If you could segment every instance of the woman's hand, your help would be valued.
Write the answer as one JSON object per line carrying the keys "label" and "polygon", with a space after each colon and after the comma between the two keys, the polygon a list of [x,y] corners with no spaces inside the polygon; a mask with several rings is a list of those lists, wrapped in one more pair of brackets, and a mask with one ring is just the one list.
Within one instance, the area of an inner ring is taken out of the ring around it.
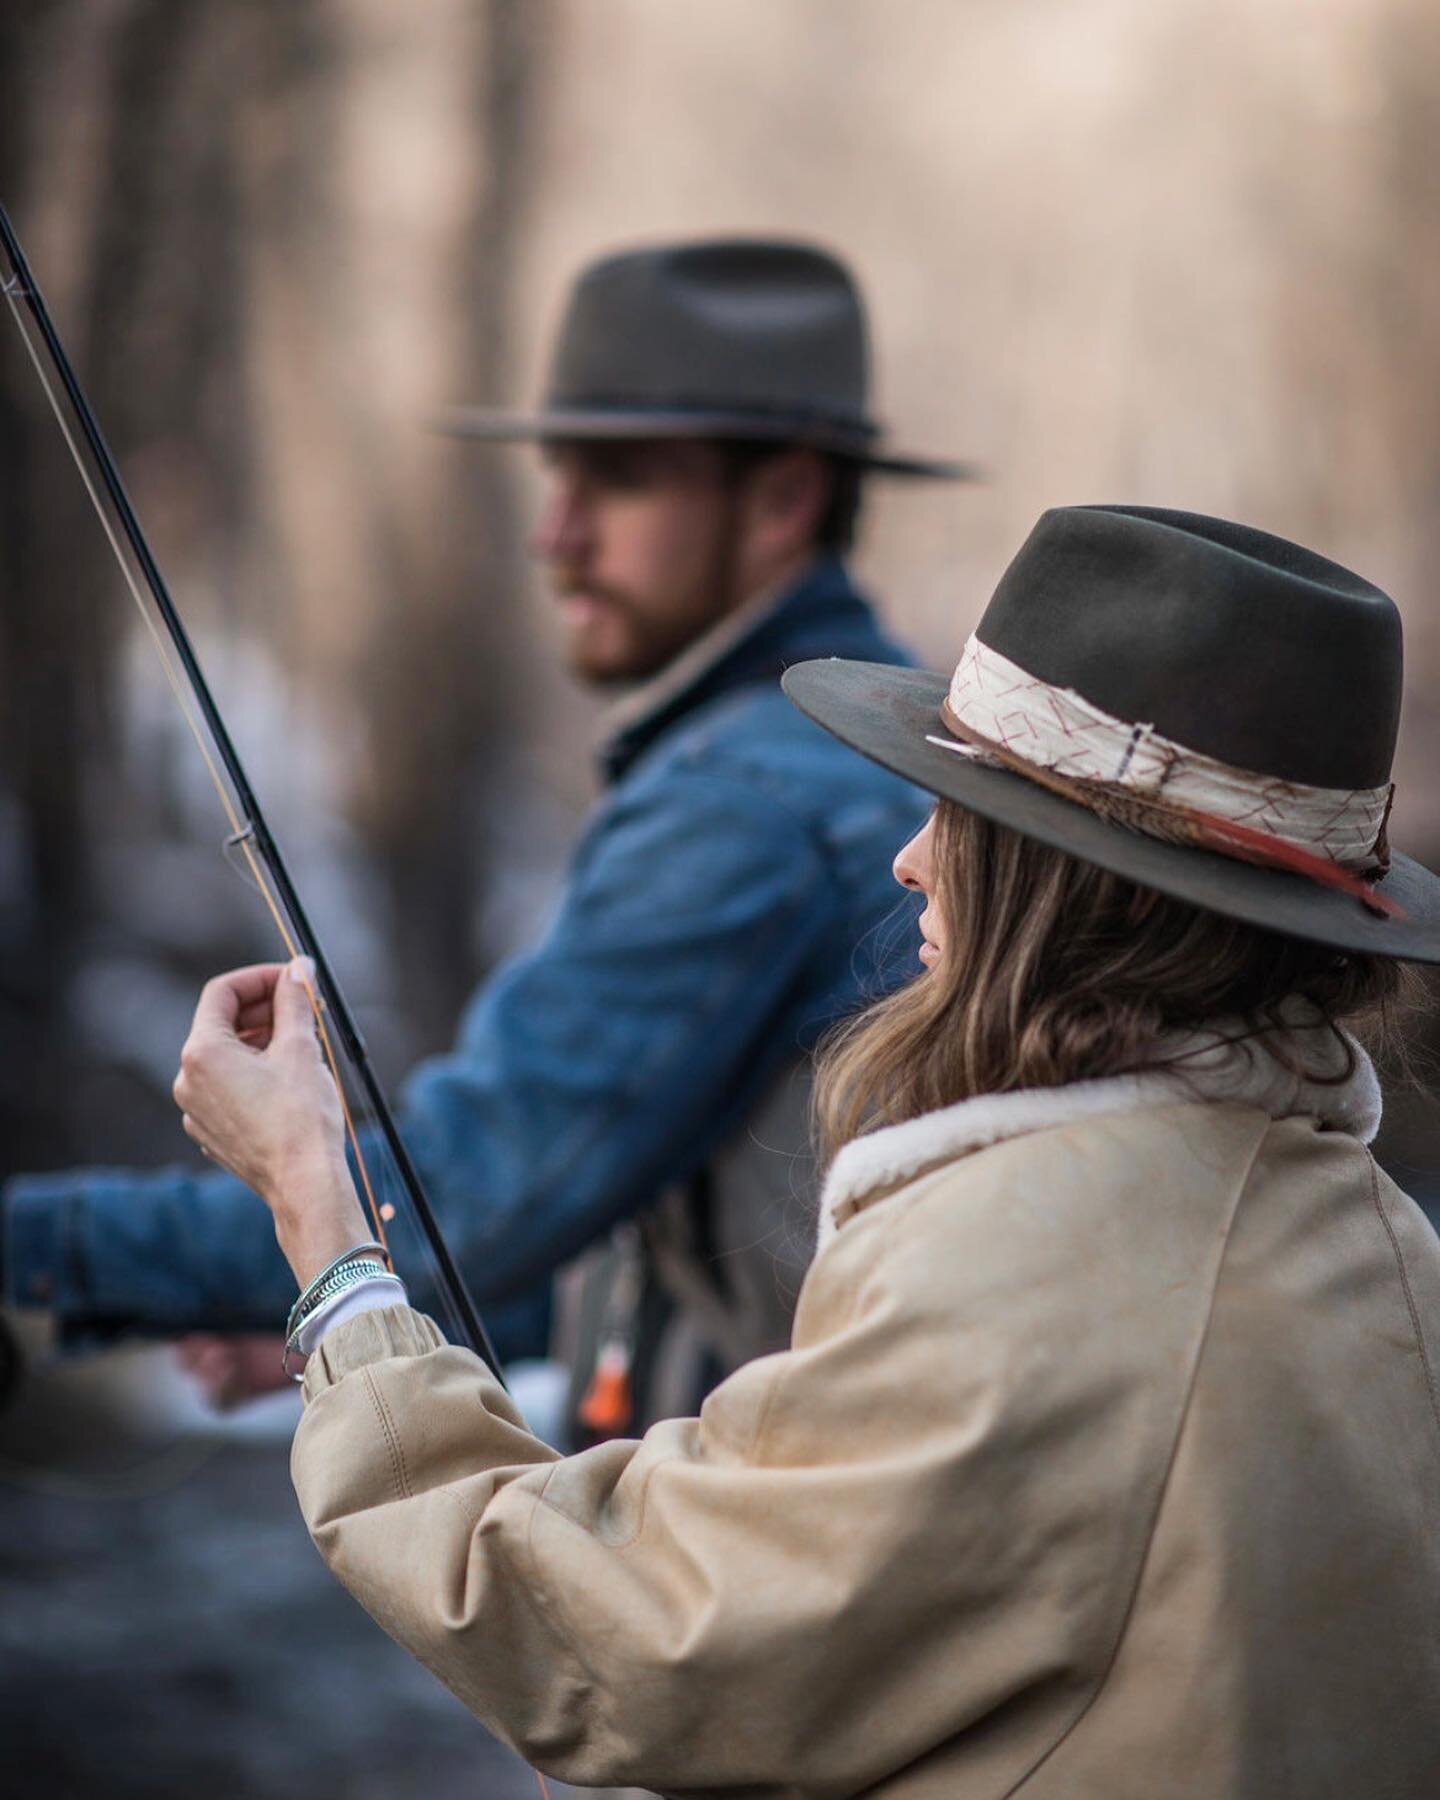
{"label": "woman's hand", "polygon": [[336,1089],[316,1037],[310,961],[301,957],[288,965],[257,965],[233,971],[210,981],[202,991],[173,1090],[185,1130],[207,1155],[252,1187],[272,1210],[279,1244],[302,1288],[336,1256],[370,1236],[346,1164],[342,1114]]}

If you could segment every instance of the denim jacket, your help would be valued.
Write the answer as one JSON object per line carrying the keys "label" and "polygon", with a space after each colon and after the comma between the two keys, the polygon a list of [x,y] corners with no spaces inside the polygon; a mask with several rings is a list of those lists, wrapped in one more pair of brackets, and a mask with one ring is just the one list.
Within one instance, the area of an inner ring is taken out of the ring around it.
{"label": "denim jacket", "polygon": [[[495,1305],[537,1292],[549,1274],[673,1182],[688,1180],[784,1063],[810,1047],[826,1025],[899,980],[914,951],[913,913],[889,874],[892,855],[924,815],[918,793],[844,748],[794,710],[777,687],[784,666],[818,655],[902,661],[838,561],[824,560],[712,661],[611,741],[603,757],[608,787],[579,840],[558,911],[534,949],[500,967],[468,1002],[453,1050],[420,1064],[406,1085],[398,1118],[419,1175],[503,1356],[535,1351],[535,1307]],[[8,1301],[53,1308],[70,1329],[171,1331],[278,1327],[295,1292],[266,1215],[244,1185],[221,1171],[94,1169],[12,1179],[2,1196],[0,1274]]]}

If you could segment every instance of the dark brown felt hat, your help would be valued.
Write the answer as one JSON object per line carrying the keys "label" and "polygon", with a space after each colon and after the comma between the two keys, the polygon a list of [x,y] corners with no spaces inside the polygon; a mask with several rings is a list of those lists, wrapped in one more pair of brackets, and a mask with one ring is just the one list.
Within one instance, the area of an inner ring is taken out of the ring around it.
{"label": "dark brown felt hat", "polygon": [[[1387,789],[1399,719],[1402,671],[1401,620],[1387,595],[1348,570],[1284,539],[1221,519],[1145,507],[1085,506],[1047,511],[1006,571],[974,635],[986,666],[1023,671],[1031,684],[1014,690],[1021,710],[1049,704],[1058,719],[1091,708],[1174,751],[1177,745],[1236,774],[1240,785],[1308,797]],[[1440,879],[1407,856],[1385,849],[1382,817],[1376,865],[1365,870],[1366,887],[1389,911],[1312,875],[1252,861],[1245,844],[1221,849],[1152,835],[1106,810],[1116,791],[1112,782],[1054,781],[1050,768],[1030,765],[1024,722],[1013,738],[1003,730],[1008,700],[1003,681],[989,698],[1005,765],[959,739],[951,678],[937,673],[834,659],[796,664],[783,679],[794,704],[841,740],[932,793],[1145,886],[1266,929],[1345,950],[1440,963]]]}
{"label": "dark brown felt hat", "polygon": [[475,406],[453,408],[436,421],[442,432],[491,440],[588,440],[690,437],[802,444],[841,457],[878,472],[947,479],[975,479],[979,471],[967,463],[900,455],[884,447],[882,430],[867,412],[869,357],[865,314],[854,279],[840,259],[818,248],[797,242],[733,239],[658,245],[610,256],[583,269],[570,295],[558,337],[545,399],[538,412],[520,413]]}

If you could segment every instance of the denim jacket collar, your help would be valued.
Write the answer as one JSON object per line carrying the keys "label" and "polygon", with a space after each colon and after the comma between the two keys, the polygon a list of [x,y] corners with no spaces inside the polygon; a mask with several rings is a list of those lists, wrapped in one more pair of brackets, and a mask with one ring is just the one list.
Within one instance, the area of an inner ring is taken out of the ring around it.
{"label": "denim jacket collar", "polygon": [[768,605],[763,597],[723,620],[679,655],[674,663],[615,709],[622,723],[600,750],[600,766],[607,783],[619,780],[656,739],[696,708],[736,688],[778,680],[787,666],[812,656],[839,655],[890,661],[895,654],[881,635],[867,602],[855,587],[842,560],[828,556],[812,564],[803,576]]}

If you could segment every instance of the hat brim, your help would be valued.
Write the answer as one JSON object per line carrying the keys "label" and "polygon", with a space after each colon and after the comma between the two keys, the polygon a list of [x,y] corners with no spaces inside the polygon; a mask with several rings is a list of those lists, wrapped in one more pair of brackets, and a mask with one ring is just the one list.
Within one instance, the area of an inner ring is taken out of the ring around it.
{"label": "hat brim", "polygon": [[795,664],[783,677],[784,692],[801,711],[852,748],[938,797],[945,798],[1042,843],[1191,904],[1265,929],[1352,952],[1430,963],[1440,962],[1440,878],[1407,856],[1395,852],[1381,890],[1403,910],[1403,919],[1375,914],[1354,897],[1288,872],[1267,869],[1207,851],[1169,843],[1126,829],[1012,771],[966,758],[926,738],[952,738],[938,710],[950,687],[947,677],[931,672],[838,658]]}
{"label": "hat brim", "polygon": [[848,458],[869,471],[907,477],[964,481],[983,480],[983,470],[969,462],[894,454],[877,449],[868,434],[813,420],[740,411],[684,409],[555,409],[530,414],[476,407],[454,407],[433,418],[432,428],[445,435],[499,442],[632,441],[651,438],[734,439],[800,444]]}

